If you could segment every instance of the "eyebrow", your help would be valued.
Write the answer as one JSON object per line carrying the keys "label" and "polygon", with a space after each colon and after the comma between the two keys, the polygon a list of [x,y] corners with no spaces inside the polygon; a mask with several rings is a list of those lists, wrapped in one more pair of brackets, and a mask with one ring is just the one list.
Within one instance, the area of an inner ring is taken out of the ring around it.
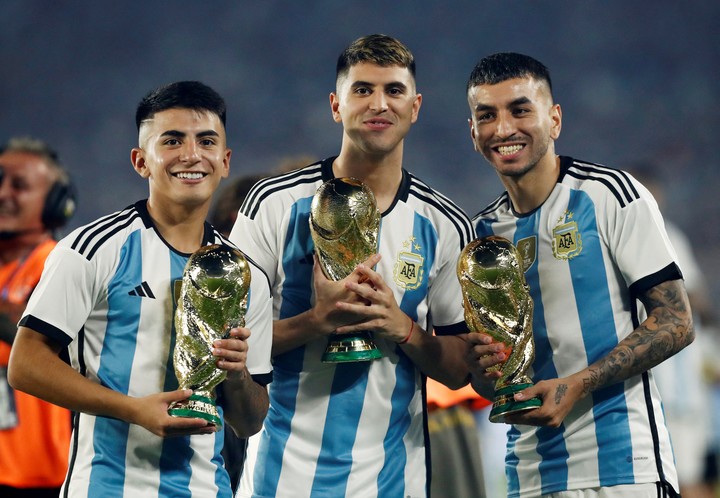
{"label": "eyebrow", "polygon": [[[161,134],[161,137],[171,137],[182,138],[186,136],[186,133],[178,130],[167,130]],[[211,136],[214,137],[218,137],[219,135],[216,131],[212,130],[206,130],[200,132],[196,134],[197,137],[202,138]]]}
{"label": "eyebrow", "polygon": [[[527,97],[523,96],[515,99],[510,102],[506,107],[513,107],[526,104],[530,104],[533,102]],[[479,103],[475,107],[475,111],[482,111],[493,110],[497,107],[486,104]]]}
{"label": "eyebrow", "polygon": [[[393,81],[382,85],[384,88],[399,87],[406,89],[407,85],[400,81]],[[364,86],[368,86],[372,87],[375,86],[379,86],[377,84],[365,81],[360,80],[352,83],[351,87],[354,88]]]}

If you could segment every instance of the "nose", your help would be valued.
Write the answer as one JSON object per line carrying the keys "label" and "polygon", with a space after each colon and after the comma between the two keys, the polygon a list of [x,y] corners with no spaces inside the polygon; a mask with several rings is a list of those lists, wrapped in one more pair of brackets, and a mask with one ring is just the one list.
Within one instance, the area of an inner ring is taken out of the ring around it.
{"label": "nose", "polygon": [[190,163],[198,162],[200,159],[200,151],[198,145],[195,141],[189,140],[183,144],[179,160]]}
{"label": "nose", "polygon": [[370,109],[375,112],[385,112],[388,108],[388,104],[387,97],[385,93],[381,91],[375,92],[372,96],[370,100]]}
{"label": "nose", "polygon": [[506,113],[500,113],[497,118],[496,135],[502,138],[507,138],[513,135],[516,131],[516,126],[514,120],[510,114]]}

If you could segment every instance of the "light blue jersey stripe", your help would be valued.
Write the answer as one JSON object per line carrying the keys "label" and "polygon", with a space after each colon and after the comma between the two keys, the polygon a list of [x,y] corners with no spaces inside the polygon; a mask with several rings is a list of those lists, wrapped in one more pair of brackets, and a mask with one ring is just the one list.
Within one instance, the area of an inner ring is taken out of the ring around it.
{"label": "light blue jersey stripe", "polygon": [[[126,289],[142,279],[142,251],[139,231],[135,231],[128,238],[121,251],[117,272],[108,286],[108,299],[109,309],[107,325],[98,372],[98,376],[102,385],[124,394],[128,394],[133,359],[136,348],[138,320],[140,313],[140,300],[129,296]],[[129,425],[124,421],[98,416],[95,421],[93,444],[95,455],[93,459],[87,496],[122,496],[123,492],[125,457],[127,448]]]}
{"label": "light blue jersey stripe", "polygon": [[[190,436],[167,438],[163,440],[162,453],[160,458],[159,467],[161,475],[159,490],[159,496],[178,496],[178,498],[186,498],[191,496],[188,488],[191,477],[189,473],[176,474],[172,471],[180,465],[184,465],[190,468],[190,461],[194,453],[190,446]],[[171,274],[170,285],[174,285],[175,280],[182,279],[184,268],[188,258],[182,257],[169,250]],[[173,358],[173,351],[175,346],[176,334],[174,320],[172,320],[172,328],[171,343],[167,360],[168,372],[174,372]],[[173,390],[178,388],[178,382],[176,376],[169,373],[165,378],[164,387],[165,391]],[[177,300],[180,296],[175,296],[172,287],[170,293],[173,297],[173,315],[177,305]]]}
{"label": "light blue jersey stripe", "polygon": [[359,362],[357,363],[343,363],[336,365],[326,416],[320,452],[318,456],[316,471],[310,497],[337,496],[345,496],[349,476],[353,461],[352,452],[356,437],[368,382],[368,373],[372,362]]}
{"label": "light blue jersey stripe", "polygon": [[[402,475],[407,461],[407,456],[402,439],[409,429],[411,418],[408,407],[416,390],[415,367],[413,363],[398,347],[399,361],[395,369],[396,384],[391,399],[392,411],[388,431],[384,440],[385,460],[381,471],[378,476],[378,497],[385,497],[404,496],[405,483],[398,479],[392,479],[392,476]],[[438,242],[437,232],[428,219],[415,213],[413,224],[413,236],[424,259],[423,266],[429,269],[433,268],[436,257],[436,249]],[[421,278],[422,284],[415,289],[406,289],[400,304],[400,308],[415,321],[417,317],[417,308],[428,293],[428,278]],[[401,455],[392,448],[404,450]]]}
{"label": "light blue jersey stripe", "polygon": [[[290,435],[290,426],[296,405],[299,386],[299,374],[302,369],[305,347],[299,347],[274,359],[273,377],[274,381],[270,386],[270,408],[265,423],[268,427],[272,427],[273,441],[269,440],[268,431],[263,431],[259,444],[258,460],[255,466],[254,481],[255,493],[264,496],[275,496],[281,470],[282,455]],[[286,276],[283,285],[280,319],[297,315],[311,307],[308,284],[312,279],[312,263],[300,264],[314,249],[309,231],[309,215],[312,196],[298,201],[293,206],[285,240],[291,242],[284,248],[282,265]],[[282,385],[282,391],[273,387]]]}
{"label": "light blue jersey stripe", "polygon": [[[600,241],[597,231],[594,205],[586,193],[579,191],[571,191],[569,209],[576,214],[575,219],[582,220],[584,226],[579,227],[583,237],[582,242],[583,258],[574,258],[569,261],[579,318],[586,350],[588,365],[604,356],[618,344],[618,338],[614,326],[614,316],[610,301],[610,294]],[[631,442],[627,407],[622,382],[593,393],[595,426],[598,448],[599,476],[601,486],[617,484],[618,476],[633,476],[633,471]],[[617,441],[626,441],[628,444],[618,445]],[[605,416],[610,411],[614,416]]]}

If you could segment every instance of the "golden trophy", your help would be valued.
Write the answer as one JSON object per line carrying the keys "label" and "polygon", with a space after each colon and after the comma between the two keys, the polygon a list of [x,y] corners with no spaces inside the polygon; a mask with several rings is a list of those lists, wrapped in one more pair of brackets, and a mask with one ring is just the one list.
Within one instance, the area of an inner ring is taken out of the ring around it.
{"label": "golden trophy", "polygon": [[[312,200],[310,212],[310,230],[320,264],[324,274],[330,280],[338,281],[350,275],[358,264],[377,252],[377,240],[380,221],[380,216],[373,192],[361,182],[353,178],[335,178],[321,185]],[[373,341],[370,332],[359,332],[348,334],[332,334],[329,338],[328,344],[321,361],[330,363],[366,361],[382,358],[382,354]]]}
{"label": "golden trophy", "polygon": [[488,369],[488,371],[500,371],[501,375],[496,381],[493,405],[490,415],[490,422],[503,422],[505,415],[535,409],[543,404],[539,398],[518,402],[513,399],[513,394],[534,385],[527,373],[534,359],[534,344],[532,332],[533,304],[525,278],[518,251],[509,240],[495,235],[471,241],[463,250],[458,261],[457,274],[462,288],[465,319],[470,330],[485,333],[491,336],[495,342],[502,342],[506,347],[506,361]]}
{"label": "golden trophy", "polygon": [[212,352],[213,341],[229,337],[230,328],[244,326],[251,275],[247,261],[240,251],[224,245],[209,245],[203,247],[191,255],[184,270],[180,290],[175,294],[179,297],[175,316],[176,342],[173,354],[174,368],[181,389],[192,389],[193,393],[188,399],[172,403],[167,411],[171,416],[201,418],[216,426],[222,425],[215,401],[215,387],[227,377],[227,371],[218,368]]}

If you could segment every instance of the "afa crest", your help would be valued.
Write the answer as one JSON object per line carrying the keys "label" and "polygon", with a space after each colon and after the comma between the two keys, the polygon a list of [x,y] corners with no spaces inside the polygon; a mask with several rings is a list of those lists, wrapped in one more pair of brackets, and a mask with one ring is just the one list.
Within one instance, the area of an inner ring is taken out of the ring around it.
{"label": "afa crest", "polygon": [[[578,225],[572,218],[572,213],[566,213],[566,217],[560,217],[559,223],[553,230],[552,248],[554,257],[561,260],[568,260],[573,258],[582,252],[582,239],[578,229]],[[562,224],[563,218],[565,218],[565,222]]]}
{"label": "afa crest", "polygon": [[397,285],[407,290],[412,290],[418,288],[422,282],[424,271],[423,263],[425,258],[417,252],[412,252],[413,250],[420,251],[421,247],[415,243],[415,237],[412,237],[406,241],[402,243],[409,251],[402,251],[398,254],[394,269],[394,279]]}

